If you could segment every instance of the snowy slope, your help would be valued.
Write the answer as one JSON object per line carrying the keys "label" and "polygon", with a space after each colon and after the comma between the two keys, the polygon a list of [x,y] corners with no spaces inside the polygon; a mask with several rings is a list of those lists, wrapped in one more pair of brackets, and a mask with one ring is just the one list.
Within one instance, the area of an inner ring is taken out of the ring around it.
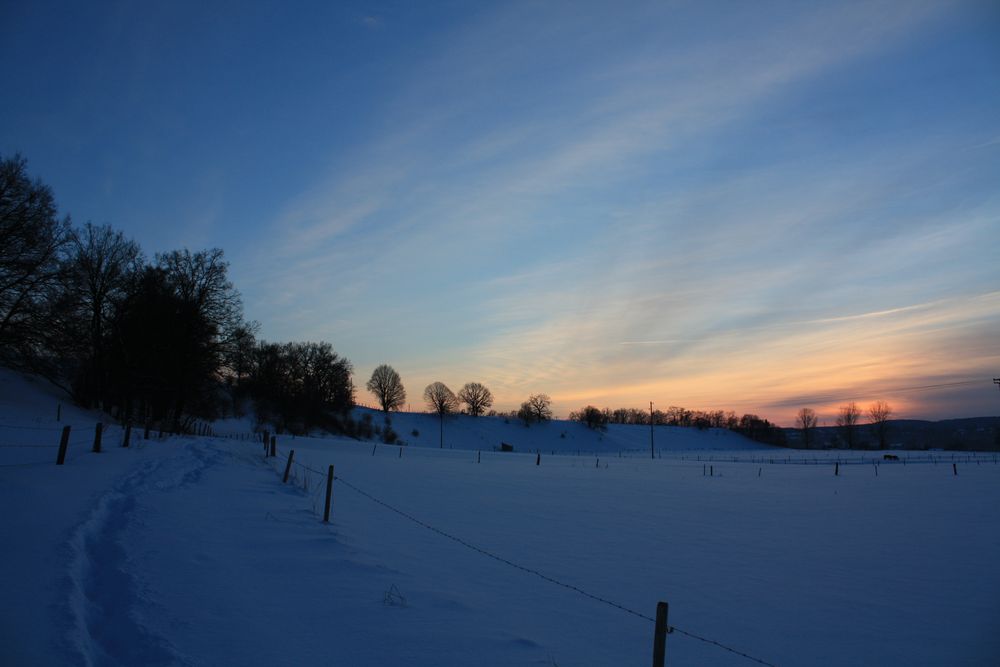
{"label": "snowy slope", "polygon": [[[31,665],[405,664],[420,665],[648,665],[652,638],[651,616],[658,600],[670,601],[670,622],[679,629],[668,638],[667,665],[749,665],[749,660],[680,632],[696,633],[773,664],[993,665],[1000,654],[1000,466],[989,457],[962,458],[956,477],[949,462],[880,465],[843,465],[836,477],[829,465],[770,465],[765,452],[710,454],[714,476],[705,476],[697,452],[679,449],[653,461],[642,455],[545,455],[452,448],[382,446],[335,438],[279,438],[279,458],[265,459],[259,444],[224,438],[176,438],[91,454],[80,446],[66,466],[39,463],[0,467],[1,535],[0,664]],[[14,380],[0,423],[36,427],[17,436],[18,444],[50,442],[50,397]],[[320,523],[327,465],[336,465],[332,524]],[[289,485],[280,483],[289,449],[296,450]],[[0,465],[25,454],[0,447]],[[84,422],[97,416],[74,411],[72,418]]]}
{"label": "snowy slope", "polygon": [[[526,426],[519,420],[500,417],[472,417],[465,415],[450,415],[441,420],[436,414],[395,412],[390,414],[391,426],[407,445],[440,447],[442,420],[444,433],[444,448],[472,450],[497,450],[502,442],[512,445],[516,451],[527,452],[615,454],[622,452],[650,452],[650,430],[648,426],[611,424],[603,431],[588,428],[579,422],[557,420]],[[659,451],[683,451],[772,449],[728,430],[710,429],[704,431],[688,428],[659,426],[654,429],[654,447]],[[369,415],[374,426],[384,426],[385,413],[364,408],[356,408],[354,412],[356,420]]]}

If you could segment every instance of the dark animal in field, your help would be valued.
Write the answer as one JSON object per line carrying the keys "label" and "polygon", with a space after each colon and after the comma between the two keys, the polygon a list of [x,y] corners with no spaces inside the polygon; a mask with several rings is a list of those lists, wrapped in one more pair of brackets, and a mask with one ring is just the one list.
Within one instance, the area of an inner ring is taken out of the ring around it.
{"label": "dark animal in field", "polygon": [[883,457],[884,460],[889,461],[897,461],[899,460],[899,456],[890,454],[885,454]]}

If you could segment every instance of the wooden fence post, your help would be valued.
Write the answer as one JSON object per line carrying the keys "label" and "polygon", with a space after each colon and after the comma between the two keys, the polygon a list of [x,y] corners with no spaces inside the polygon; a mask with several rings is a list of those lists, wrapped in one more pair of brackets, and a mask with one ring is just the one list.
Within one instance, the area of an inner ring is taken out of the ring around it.
{"label": "wooden fence post", "polygon": [[148,419],[145,423],[143,437],[144,440],[149,440],[149,436],[151,428],[151,424],[149,420]]}
{"label": "wooden fence post", "polygon": [[127,449],[130,445],[130,441],[132,426],[130,423],[126,424],[124,437],[122,446]]}
{"label": "wooden fence post", "polygon": [[953,476],[957,476],[957,464],[953,463]]}
{"label": "wooden fence post", "polygon": [[536,466],[540,465],[540,453],[538,453],[536,457]]}
{"label": "wooden fence post", "polygon": [[270,440],[270,457],[276,457],[276,436],[271,435]]}
{"label": "wooden fence post", "polygon": [[330,463],[328,470],[328,474],[326,494],[325,500],[324,523],[330,522],[329,521],[332,493],[332,488],[334,477],[334,465]]}
{"label": "wooden fence post", "polygon": [[57,459],[57,465],[64,465],[71,427],[67,424],[62,430]]}
{"label": "wooden fence post", "polygon": [[95,431],[95,436],[92,450],[94,454],[95,453],[100,453],[101,451],[103,424],[99,422],[96,424]]}
{"label": "wooden fence post", "polygon": [[287,461],[286,466],[284,473],[283,480],[283,484],[287,483],[294,456],[294,450],[290,450]]}
{"label": "wooden fence post", "polygon": [[665,648],[666,638],[668,631],[667,621],[668,615],[668,603],[662,601],[657,603],[654,638],[653,659],[653,667],[664,667],[665,663]]}
{"label": "wooden fence post", "polygon": [[839,462],[836,462],[835,465],[835,476],[839,476]]}

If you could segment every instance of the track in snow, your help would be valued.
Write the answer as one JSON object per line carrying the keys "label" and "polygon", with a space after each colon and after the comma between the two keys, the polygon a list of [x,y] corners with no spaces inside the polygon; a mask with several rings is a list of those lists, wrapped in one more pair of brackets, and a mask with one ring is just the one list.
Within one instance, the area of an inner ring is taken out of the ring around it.
{"label": "track in snow", "polygon": [[70,539],[71,553],[69,608],[74,622],[69,649],[75,658],[90,666],[137,665],[160,666],[187,662],[165,640],[149,631],[141,621],[140,612],[145,603],[135,578],[130,571],[128,555],[123,547],[124,535],[134,518],[137,497],[147,489],[167,490],[196,483],[206,468],[219,459],[186,445],[182,456],[163,461],[151,461],[120,481],[99,499],[95,508]]}

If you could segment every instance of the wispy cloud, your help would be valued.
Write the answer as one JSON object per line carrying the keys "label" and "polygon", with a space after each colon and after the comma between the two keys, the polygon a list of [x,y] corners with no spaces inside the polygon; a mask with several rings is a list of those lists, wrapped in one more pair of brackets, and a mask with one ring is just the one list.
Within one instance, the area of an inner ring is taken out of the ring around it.
{"label": "wispy cloud", "polygon": [[[508,406],[531,391],[548,391],[565,410],[578,400],[607,400],[730,401],[750,408],[783,407],[783,396],[820,396],[813,388],[825,374],[831,387],[863,387],[913,365],[910,357],[951,344],[976,322],[1000,319],[995,300],[985,299],[977,317],[968,294],[997,270],[958,260],[983,243],[997,223],[995,199],[941,206],[923,201],[928,192],[948,192],[967,161],[951,136],[937,134],[917,144],[887,136],[860,149],[826,145],[819,151],[778,124],[769,135],[752,123],[808,96],[819,81],[913,40],[948,4],[914,3],[901,13],[892,3],[860,3],[787,11],[780,19],[733,7],[734,16],[709,16],[694,7],[678,19],[677,40],[661,32],[667,8],[644,6],[635,21],[614,17],[615,44],[604,43],[602,9],[559,23],[557,7],[493,9],[410,67],[410,80],[389,96],[376,121],[384,131],[349,155],[336,155],[329,172],[289,203],[273,224],[285,239],[272,251],[279,261],[258,276],[257,298],[296,313],[295,330],[343,339],[362,369],[395,353],[414,381],[483,379]],[[707,26],[698,40],[682,34],[700,21]],[[553,69],[540,86],[530,81],[545,66]],[[769,137],[743,146],[746,132]]]}

